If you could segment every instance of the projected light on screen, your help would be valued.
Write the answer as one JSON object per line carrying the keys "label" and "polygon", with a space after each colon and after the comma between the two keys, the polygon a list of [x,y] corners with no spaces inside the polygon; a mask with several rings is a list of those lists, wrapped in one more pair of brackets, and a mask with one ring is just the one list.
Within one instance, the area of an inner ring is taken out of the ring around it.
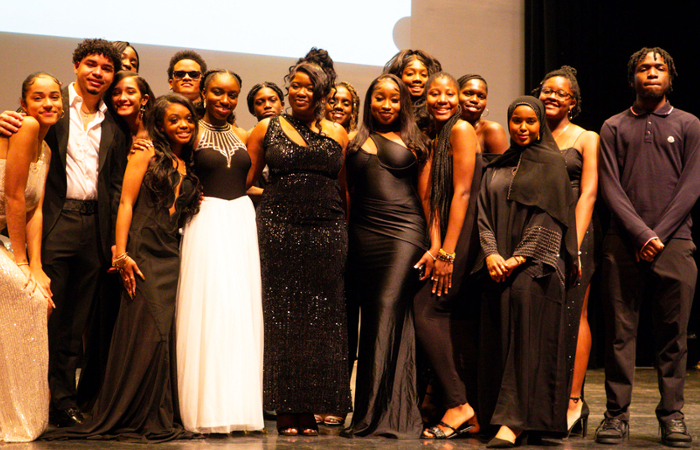
{"label": "projected light on screen", "polygon": [[276,0],[254,1],[248,0],[152,2],[148,0],[122,0],[118,2],[100,2],[32,0],[23,2],[15,2],[13,8],[5,8],[0,18],[0,31],[76,38],[101,37],[110,40],[125,40],[134,43],[297,58],[304,54],[313,46],[327,49],[335,61],[380,66],[398,51],[392,34],[398,20],[411,15],[411,0],[355,0],[351,1]]}

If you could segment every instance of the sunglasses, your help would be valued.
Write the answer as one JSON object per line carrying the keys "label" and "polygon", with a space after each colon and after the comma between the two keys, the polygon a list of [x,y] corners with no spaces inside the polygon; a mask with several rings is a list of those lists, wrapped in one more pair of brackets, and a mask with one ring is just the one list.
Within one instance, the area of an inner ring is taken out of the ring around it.
{"label": "sunglasses", "polygon": [[186,76],[190,77],[192,79],[199,79],[201,75],[201,72],[196,70],[190,71],[185,71],[179,70],[173,72],[173,78],[178,80],[182,79]]}

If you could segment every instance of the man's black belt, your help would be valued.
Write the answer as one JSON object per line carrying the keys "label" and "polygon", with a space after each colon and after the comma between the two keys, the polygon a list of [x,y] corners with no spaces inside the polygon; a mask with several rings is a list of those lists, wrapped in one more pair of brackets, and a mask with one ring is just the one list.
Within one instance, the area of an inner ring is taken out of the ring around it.
{"label": "man's black belt", "polygon": [[78,200],[68,199],[64,201],[63,210],[72,211],[76,211],[84,215],[91,215],[97,213],[97,208],[98,202],[95,200]]}

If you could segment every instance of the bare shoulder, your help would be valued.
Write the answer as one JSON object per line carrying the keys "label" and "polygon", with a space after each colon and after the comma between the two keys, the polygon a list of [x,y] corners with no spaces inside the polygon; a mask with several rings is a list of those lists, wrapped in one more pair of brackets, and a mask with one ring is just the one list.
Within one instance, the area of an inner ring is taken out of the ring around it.
{"label": "bare shoulder", "polygon": [[244,144],[247,143],[248,137],[249,137],[249,133],[245,130],[243,128],[237,127],[232,127],[233,131],[236,135]]}
{"label": "bare shoulder", "polygon": [[338,124],[334,122],[330,121],[326,119],[322,119],[321,124],[321,129],[326,135],[334,140],[339,143],[342,147],[346,147],[348,143],[349,139],[345,128]]}
{"label": "bare shoulder", "polygon": [[597,148],[599,141],[599,136],[596,132],[588,130],[584,130],[580,135],[577,140],[575,147],[581,150],[585,150],[589,148],[594,150]]}
{"label": "bare shoulder", "polygon": [[34,117],[30,116],[25,116],[22,122],[22,125],[19,129],[12,137],[25,137],[35,136],[39,134],[40,125],[38,121]]}
{"label": "bare shoulder", "polygon": [[131,153],[127,156],[129,165],[136,166],[147,166],[151,160],[155,156],[155,152],[154,147],[150,146],[141,151],[138,151]]}
{"label": "bare shoulder", "polygon": [[498,133],[502,133],[505,134],[505,130],[503,128],[500,124],[494,121],[488,121],[484,121],[483,129],[486,134]]}
{"label": "bare shoulder", "polygon": [[454,125],[451,130],[451,139],[457,138],[461,138],[476,139],[476,133],[474,127],[468,122],[464,120],[460,119]]}

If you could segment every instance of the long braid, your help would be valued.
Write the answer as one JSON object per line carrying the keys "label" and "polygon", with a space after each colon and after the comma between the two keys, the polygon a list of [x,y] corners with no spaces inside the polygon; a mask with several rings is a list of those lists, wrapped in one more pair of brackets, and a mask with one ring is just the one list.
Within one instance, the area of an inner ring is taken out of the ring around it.
{"label": "long braid", "polygon": [[460,118],[461,112],[461,108],[458,107],[457,112],[444,124],[437,137],[432,157],[430,204],[430,224],[434,224],[438,218],[440,222],[441,241],[446,233],[451,203],[454,192],[452,150],[450,139],[453,126]]}

